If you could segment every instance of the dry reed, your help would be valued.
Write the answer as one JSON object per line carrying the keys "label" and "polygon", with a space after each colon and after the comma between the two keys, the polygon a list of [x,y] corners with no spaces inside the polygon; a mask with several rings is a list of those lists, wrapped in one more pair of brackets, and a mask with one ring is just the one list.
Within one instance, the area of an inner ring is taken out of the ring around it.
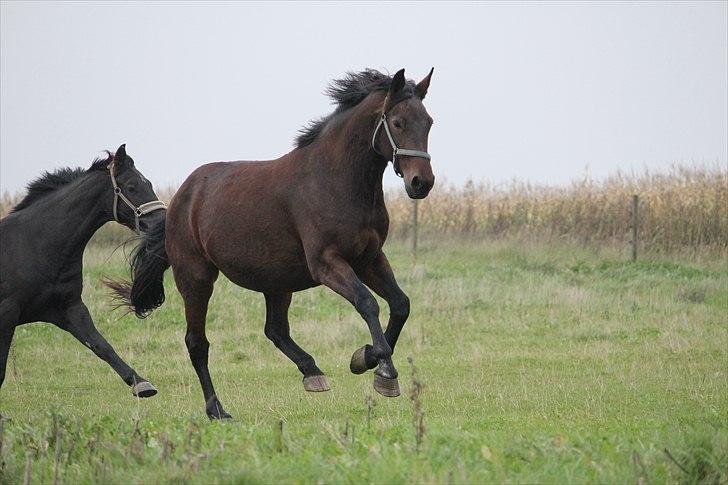
{"label": "dry reed", "polygon": [[[449,185],[436,187],[426,199],[420,201],[418,218],[419,232],[432,235],[485,236],[495,237],[526,236],[540,239],[569,238],[585,243],[626,243],[629,239],[631,198],[634,193],[640,196],[639,221],[639,241],[646,250],[659,251],[716,249],[722,251],[728,248],[728,177],[725,169],[717,166],[691,167],[676,166],[666,173],[616,174],[602,181],[585,178],[566,187],[542,186],[515,181],[505,186],[468,182],[460,188]],[[410,218],[412,202],[399,191],[388,191],[387,200],[391,222],[391,233],[397,237],[408,237],[411,231]]]}

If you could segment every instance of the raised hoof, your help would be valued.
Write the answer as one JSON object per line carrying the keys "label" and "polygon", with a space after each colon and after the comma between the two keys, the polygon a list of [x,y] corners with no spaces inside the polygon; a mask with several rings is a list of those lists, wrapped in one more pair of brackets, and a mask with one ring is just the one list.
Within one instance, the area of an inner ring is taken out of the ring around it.
{"label": "raised hoof", "polygon": [[397,378],[386,378],[375,374],[374,377],[373,387],[378,393],[386,397],[396,397],[400,395],[400,390]]}
{"label": "raised hoof", "polygon": [[329,391],[330,387],[325,376],[323,375],[312,376],[304,377],[303,382],[304,387],[306,391],[311,392],[320,392]]}
{"label": "raised hoof", "polygon": [[135,397],[139,397],[144,398],[151,397],[157,394],[157,390],[150,382],[146,381],[142,381],[132,386],[132,393]]}
{"label": "raised hoof", "polygon": [[352,355],[350,363],[350,369],[352,373],[356,374],[360,374],[364,373],[369,369],[366,364],[365,356],[365,352],[366,346],[362,346],[362,347],[356,350]]}

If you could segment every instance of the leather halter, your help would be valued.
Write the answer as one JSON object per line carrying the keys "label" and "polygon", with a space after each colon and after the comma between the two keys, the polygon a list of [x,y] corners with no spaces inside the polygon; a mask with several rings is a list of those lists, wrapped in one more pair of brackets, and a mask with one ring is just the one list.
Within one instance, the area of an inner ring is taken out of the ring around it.
{"label": "leather halter", "polygon": [[388,139],[393,150],[392,159],[393,168],[397,176],[403,178],[397,159],[398,155],[417,157],[424,158],[431,161],[431,156],[426,152],[422,151],[399,148],[396,144],[390,131],[388,124],[386,113],[382,113],[378,123],[374,131],[372,139],[372,146],[376,152],[378,152],[375,145],[377,136],[381,127],[383,126]]}
{"label": "leather halter", "polygon": [[139,218],[144,215],[154,211],[167,208],[166,204],[159,200],[152,201],[136,206],[123,194],[121,188],[117,183],[114,172],[115,164],[113,160],[112,160],[107,167],[110,173],[110,176],[114,191],[113,214],[114,220],[120,223],[117,213],[118,200],[120,199],[133,211],[135,218],[135,230],[138,235],[140,233],[139,222]]}

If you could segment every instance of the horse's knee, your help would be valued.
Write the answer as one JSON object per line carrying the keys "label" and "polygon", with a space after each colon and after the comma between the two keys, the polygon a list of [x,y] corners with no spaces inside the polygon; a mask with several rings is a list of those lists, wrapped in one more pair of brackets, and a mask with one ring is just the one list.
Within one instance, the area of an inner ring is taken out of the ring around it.
{"label": "horse's knee", "polygon": [[390,311],[392,319],[404,323],[409,316],[410,312],[410,301],[406,294],[402,293],[389,302],[390,306]]}

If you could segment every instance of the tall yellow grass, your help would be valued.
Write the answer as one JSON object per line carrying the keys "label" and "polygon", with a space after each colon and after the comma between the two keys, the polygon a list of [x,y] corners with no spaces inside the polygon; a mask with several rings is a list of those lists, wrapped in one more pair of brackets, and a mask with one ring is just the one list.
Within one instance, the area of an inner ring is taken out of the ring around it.
{"label": "tall yellow grass", "polygon": [[[436,187],[426,199],[419,201],[418,220],[420,233],[501,237],[506,236],[531,236],[535,238],[571,238],[584,243],[626,243],[630,238],[630,207],[633,194],[639,195],[639,242],[644,249],[661,251],[714,249],[725,250],[728,246],[728,177],[725,168],[717,166],[675,167],[664,173],[616,174],[602,181],[585,178],[565,187],[541,186],[516,181],[504,186],[469,182],[460,188],[449,185]],[[412,203],[401,191],[387,193],[393,235],[402,237],[409,235]]]}
{"label": "tall yellow grass", "polygon": [[[475,237],[530,237],[538,239],[568,238],[588,244],[611,243],[626,244],[630,237],[630,206],[633,193],[640,196],[639,225],[639,241],[642,249],[650,251],[714,250],[725,251],[728,247],[728,173],[724,166],[676,166],[666,172],[618,173],[602,181],[585,178],[564,187],[535,185],[516,181],[503,186],[470,182],[461,187],[439,183],[426,199],[419,201],[419,230],[421,234]],[[390,235],[401,238],[410,236],[412,202],[401,189],[387,191],[386,197],[391,223]],[[119,242],[128,238],[128,231],[108,225],[93,239],[97,242]],[[0,200],[0,215],[5,216],[23,195],[5,193]],[[159,191],[160,199],[169,201],[174,192],[174,188]]]}

